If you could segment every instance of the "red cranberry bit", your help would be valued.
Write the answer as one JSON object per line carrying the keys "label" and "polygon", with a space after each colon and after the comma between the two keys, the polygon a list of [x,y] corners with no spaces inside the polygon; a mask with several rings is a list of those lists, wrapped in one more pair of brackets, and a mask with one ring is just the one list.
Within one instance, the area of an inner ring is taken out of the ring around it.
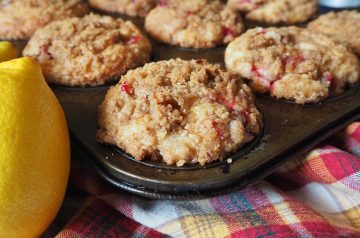
{"label": "red cranberry bit", "polygon": [[251,71],[255,76],[260,77],[266,79],[266,76],[264,72],[265,70],[261,68],[254,65],[252,65]]}
{"label": "red cranberry bit", "polygon": [[333,75],[329,72],[325,72],[323,78],[324,81],[327,82],[331,87],[334,79]]}
{"label": "red cranberry bit", "polygon": [[223,26],[222,27],[222,31],[225,36],[231,35],[229,36],[236,37],[237,35],[237,33],[231,29],[227,27]]}
{"label": "red cranberry bit", "polygon": [[248,110],[249,109],[245,109],[241,112],[244,118],[244,122],[245,121],[244,123],[250,122],[249,121],[249,118],[250,114]]}
{"label": "red cranberry bit", "polygon": [[305,60],[303,56],[299,55],[297,56],[289,56],[284,59],[283,60],[282,62],[285,67],[289,66],[295,68],[296,68],[298,64],[299,64]]}
{"label": "red cranberry bit", "polygon": [[235,107],[236,105],[234,100],[230,100],[232,101],[228,102],[227,107],[228,105],[229,109],[233,111],[234,109],[235,111]]}
{"label": "red cranberry bit", "polygon": [[159,0],[158,2],[158,6],[162,7],[166,7],[167,5],[167,1],[165,0]]}
{"label": "red cranberry bit", "polygon": [[127,82],[124,82],[121,86],[121,90],[124,94],[125,93],[129,95],[132,95],[134,90],[133,89],[131,85],[126,81]]}
{"label": "red cranberry bit", "polygon": [[252,65],[252,67],[251,71],[255,76],[257,81],[261,82],[261,84],[267,88],[268,88],[271,93],[273,92],[273,85],[275,81],[270,81],[265,74],[265,70],[261,68],[254,65]]}
{"label": "red cranberry bit", "polygon": [[262,30],[256,33],[255,35],[264,35],[268,32],[266,30],[262,29]]}
{"label": "red cranberry bit", "polygon": [[274,92],[275,86],[275,82],[277,81],[274,81],[270,82],[270,89],[269,87],[270,94],[273,94]]}
{"label": "red cranberry bit", "polygon": [[49,48],[51,45],[52,44],[48,45],[48,44],[46,45],[41,45],[40,47],[40,51],[38,56],[40,61],[44,61],[53,59],[53,57],[51,53],[49,52]]}
{"label": "red cranberry bit", "polygon": [[272,85],[272,82],[264,78],[259,77],[258,76],[257,81],[261,82],[262,85],[266,87],[266,88],[270,90]]}
{"label": "red cranberry bit", "polygon": [[211,98],[211,100],[219,103],[226,106],[227,107],[232,111],[235,110],[236,104],[234,100],[235,99],[228,100],[223,96],[221,95],[216,96],[215,98]]}
{"label": "red cranberry bit", "polygon": [[186,11],[186,15],[189,16],[193,15],[194,13],[190,11]]}
{"label": "red cranberry bit", "polygon": [[220,96],[219,101],[226,106],[231,110],[234,110],[235,108],[235,103],[234,99],[231,99],[230,101],[225,98],[226,97]]}
{"label": "red cranberry bit", "polygon": [[220,138],[220,139],[224,139],[223,134],[223,133],[217,122],[213,120],[212,123],[211,121],[213,127],[215,130],[217,134]]}
{"label": "red cranberry bit", "polygon": [[333,80],[333,76],[330,72],[326,72],[324,76],[325,80],[331,83]]}
{"label": "red cranberry bit", "polygon": [[140,35],[134,35],[136,36],[132,36],[128,41],[127,44],[129,45],[138,43],[142,38],[142,36]]}

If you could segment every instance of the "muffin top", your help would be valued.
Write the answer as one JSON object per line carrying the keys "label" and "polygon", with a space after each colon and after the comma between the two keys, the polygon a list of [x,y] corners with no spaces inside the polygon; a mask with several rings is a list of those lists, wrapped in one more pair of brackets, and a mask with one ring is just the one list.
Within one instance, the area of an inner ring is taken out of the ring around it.
{"label": "muffin top", "polygon": [[282,28],[257,28],[249,30],[247,32],[236,39],[227,47],[225,54],[225,61],[227,69],[232,72],[238,74],[251,81],[251,87],[256,91],[262,93],[268,93],[278,98],[283,98],[296,101],[298,103],[302,104],[310,102],[317,102],[329,96],[330,93],[335,95],[343,92],[347,85],[351,85],[358,81],[360,72],[359,61],[355,55],[349,49],[342,45],[336,43],[324,35],[306,29],[295,27],[284,27]]}
{"label": "muffin top", "polygon": [[23,55],[32,57],[38,60],[42,67],[45,76],[48,81],[54,83],[72,86],[91,86],[100,85],[117,79],[128,70],[144,64],[149,60],[151,49],[150,43],[135,25],[129,21],[125,21],[119,18],[117,19],[107,16],[102,16],[91,14],[81,18],[70,18],[60,21],[53,22],[38,30],[28,43],[23,52]]}
{"label": "muffin top", "polygon": [[220,66],[210,64],[204,60],[196,60],[186,61],[178,59],[146,64],[144,67],[129,71],[120,81],[117,85],[109,90],[100,109],[98,138],[102,142],[116,145],[139,160],[149,158],[180,166],[186,163],[200,163],[201,165],[225,158],[228,153],[238,150],[241,146],[250,141],[259,133],[261,126],[261,116],[254,103],[252,93],[249,87],[244,84],[240,78],[222,70]]}
{"label": "muffin top", "polygon": [[34,33],[38,29],[52,21],[64,19],[68,17],[84,16],[88,11],[86,5],[80,0],[0,0],[0,38],[13,40],[26,39],[30,38]]}
{"label": "muffin top", "polygon": [[283,24],[287,25],[304,22],[308,20],[317,13],[317,4],[316,0],[252,0],[228,0],[228,5],[233,9],[235,9],[245,13],[246,19],[253,21],[270,25],[279,24]]}
{"label": "muffin top", "polygon": [[156,6],[156,0],[89,0],[89,4],[93,7],[98,9],[101,10],[109,12],[115,12],[123,14],[134,17],[145,17],[148,12],[153,8]]}
{"label": "muffin top", "polygon": [[325,34],[334,40],[338,42],[344,43],[349,45],[359,57],[360,55],[360,12],[353,10],[354,11],[349,11],[331,12],[327,14],[321,16],[308,24],[308,28],[321,33]]}
{"label": "muffin top", "polygon": [[145,28],[148,33],[157,40],[172,45],[190,48],[211,48],[220,45],[227,44],[242,32],[244,28],[243,23],[239,14],[227,7],[218,0],[186,0],[182,1],[176,0],[163,0],[146,16],[145,23]]}

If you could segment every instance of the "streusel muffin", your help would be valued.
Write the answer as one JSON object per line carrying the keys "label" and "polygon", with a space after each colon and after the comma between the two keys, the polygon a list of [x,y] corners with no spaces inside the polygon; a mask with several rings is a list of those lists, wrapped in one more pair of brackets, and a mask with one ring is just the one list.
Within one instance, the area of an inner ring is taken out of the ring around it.
{"label": "streusel muffin", "polygon": [[89,0],[89,5],[97,9],[109,12],[115,12],[123,14],[134,17],[145,17],[148,12],[153,8],[156,6],[157,1],[155,0]]}
{"label": "streusel muffin", "polygon": [[327,35],[335,41],[347,44],[351,47],[358,56],[360,56],[360,12],[353,10],[354,11],[349,11],[331,12],[327,14],[321,16],[308,24],[308,28]]}
{"label": "streusel muffin", "polygon": [[164,0],[146,16],[145,23],[145,29],[151,36],[157,40],[169,44],[189,48],[211,48],[219,45],[223,45],[228,43],[241,33],[243,32],[244,26],[240,15],[226,6],[218,0],[186,0],[182,1],[176,0]]}
{"label": "streusel muffin", "polygon": [[250,80],[250,84],[254,91],[261,93],[268,93],[277,98],[283,98],[295,101],[300,104],[320,101],[332,94],[335,95],[343,92],[346,87],[355,83],[359,80],[360,70],[359,61],[352,51],[340,44],[336,43],[324,35],[306,29],[295,27],[284,27],[282,28],[257,28],[249,30],[247,32],[236,39],[227,47],[225,54],[225,63],[228,70]]}
{"label": "streusel muffin", "polygon": [[52,21],[64,19],[68,17],[77,17],[84,16],[88,11],[87,6],[80,0],[0,0],[0,38],[14,40],[29,39],[37,29],[42,27]]}
{"label": "streusel muffin", "polygon": [[49,82],[59,84],[71,86],[94,86],[103,84],[113,81],[117,79],[128,70],[144,64],[149,61],[151,51],[151,47],[150,43],[147,39],[133,23],[117,18],[117,19],[107,16],[102,16],[91,14],[81,18],[71,18],[60,21],[52,22],[43,28],[39,29],[31,39],[24,50],[23,55],[32,57],[38,60],[42,67],[45,77]]}
{"label": "streusel muffin", "polygon": [[233,9],[235,9],[245,13],[245,18],[252,21],[262,23],[269,24],[267,25],[282,24],[288,25],[292,24],[305,22],[315,15],[317,11],[317,4],[316,0],[252,0],[228,0],[228,5]]}
{"label": "streusel muffin", "polygon": [[204,165],[213,161],[224,159],[228,154],[237,150],[250,141],[259,133],[262,126],[261,115],[255,106],[251,90],[240,78],[222,70],[220,66],[210,64],[204,60],[196,60],[186,61],[177,59],[147,64],[144,67],[129,71],[120,81],[117,85],[109,90],[100,108],[98,138],[100,142],[116,145],[139,160],[147,158],[181,166],[188,163],[198,163]]}

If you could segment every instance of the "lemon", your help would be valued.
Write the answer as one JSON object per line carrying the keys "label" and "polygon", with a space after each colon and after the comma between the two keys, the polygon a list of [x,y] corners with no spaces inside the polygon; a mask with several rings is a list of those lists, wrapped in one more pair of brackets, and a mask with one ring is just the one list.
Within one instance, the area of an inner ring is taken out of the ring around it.
{"label": "lemon", "polygon": [[16,49],[11,43],[4,41],[5,42],[0,42],[0,62],[7,61],[16,58],[17,54],[17,50]]}
{"label": "lemon", "polygon": [[70,159],[70,148],[68,130],[64,114],[56,98],[46,83],[38,63],[30,58],[22,58],[0,63],[0,198],[0,237],[38,237],[45,230],[56,215],[63,200],[69,175]]}

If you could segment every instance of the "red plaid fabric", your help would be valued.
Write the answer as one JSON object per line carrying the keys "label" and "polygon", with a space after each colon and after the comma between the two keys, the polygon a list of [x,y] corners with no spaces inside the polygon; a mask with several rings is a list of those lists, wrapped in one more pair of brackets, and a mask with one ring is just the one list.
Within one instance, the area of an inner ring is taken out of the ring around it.
{"label": "red plaid fabric", "polygon": [[101,179],[90,167],[86,167],[83,162],[74,161],[70,184],[80,189],[86,194],[83,205],[61,231],[57,235],[57,237],[163,237],[167,236],[176,237],[360,237],[360,123],[353,123],[341,134],[311,152],[304,158],[296,159],[288,163],[266,179],[235,193],[209,199],[193,201],[163,201],[140,198],[114,188]]}

